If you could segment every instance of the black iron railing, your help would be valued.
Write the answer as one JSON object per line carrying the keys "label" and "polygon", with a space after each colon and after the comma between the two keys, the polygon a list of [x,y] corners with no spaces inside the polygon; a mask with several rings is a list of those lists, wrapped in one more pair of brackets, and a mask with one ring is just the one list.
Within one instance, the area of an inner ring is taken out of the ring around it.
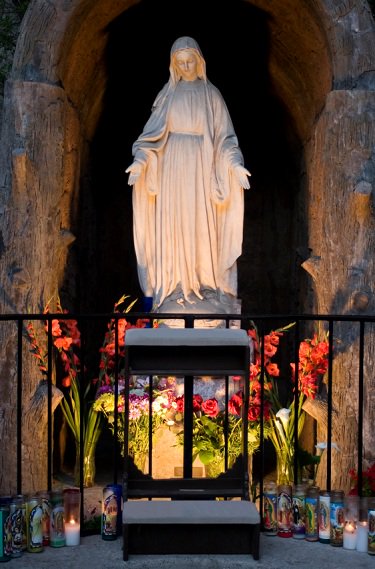
{"label": "black iron railing", "polygon": [[[175,314],[133,313],[89,314],[22,314],[0,315],[0,325],[11,322],[15,323],[17,327],[15,356],[17,385],[16,392],[17,408],[14,443],[16,448],[16,470],[12,479],[16,481],[15,493],[23,493],[24,469],[22,451],[23,431],[22,419],[23,405],[24,359],[28,343],[25,331],[26,324],[30,321],[41,321],[47,324],[47,368],[46,372],[48,411],[47,422],[47,470],[48,490],[51,490],[53,481],[53,433],[52,386],[56,380],[53,373],[53,344],[52,321],[56,319],[61,320],[76,320],[81,333],[80,357],[81,361],[80,394],[83,402],[84,392],[89,381],[86,370],[88,359],[93,357],[87,346],[87,340],[93,323],[126,320],[133,324],[139,319],[147,321],[147,327],[171,319],[183,321],[186,328],[192,328],[201,321],[216,319],[226,328],[234,326],[247,330],[255,325],[261,340],[261,414],[264,410],[265,392],[264,380],[265,371],[264,336],[272,329],[278,328],[292,322],[296,323],[288,337],[288,348],[297,370],[299,358],[299,344],[311,331],[312,326],[318,324],[325,329],[329,343],[328,366],[326,387],[327,395],[327,448],[326,489],[331,490],[332,469],[332,420],[333,416],[332,395],[334,382],[333,369],[333,360],[343,348],[339,346],[336,352],[335,339],[339,328],[345,324],[345,331],[339,330],[339,334],[345,336],[346,347],[355,351],[358,362],[358,391],[352,398],[358,401],[357,418],[358,429],[357,436],[357,455],[358,491],[361,495],[363,465],[364,399],[365,376],[364,369],[365,354],[368,347],[366,336],[367,332],[375,322],[375,316],[341,315],[285,315],[191,314],[187,315]],[[118,417],[118,405],[119,365],[120,359],[118,326],[115,326],[114,368],[113,377],[115,385],[114,440],[117,441]],[[122,458],[119,446],[113,442],[113,472],[109,474],[110,482],[117,483],[122,469]],[[261,489],[265,475],[264,452],[264,421],[260,421],[260,464],[258,476]],[[79,468],[80,472],[82,503],[84,498],[83,473],[83,453],[81,447]],[[81,405],[80,439],[82,446],[83,436],[83,405]],[[295,373],[295,396],[297,402],[298,392],[298,375]],[[295,479],[297,479],[297,459],[295,459],[294,469]],[[297,457],[298,441],[296,437],[294,457]],[[152,436],[150,435],[149,444],[152,450]],[[298,418],[296,413],[295,433]],[[228,404],[228,394],[226,393],[226,404]],[[150,402],[150,423],[151,419],[151,400]],[[150,450],[150,469],[152,469]]]}

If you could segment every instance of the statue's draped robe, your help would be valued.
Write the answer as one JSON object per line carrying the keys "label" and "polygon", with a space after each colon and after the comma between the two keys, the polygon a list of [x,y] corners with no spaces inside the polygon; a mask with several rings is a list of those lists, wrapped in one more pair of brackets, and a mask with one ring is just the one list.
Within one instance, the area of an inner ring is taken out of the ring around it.
{"label": "statue's draped robe", "polygon": [[155,102],[151,116],[138,140],[133,144],[133,156],[145,166],[133,189],[134,238],[140,284],[145,296],[153,296],[157,307],[168,297],[183,298],[189,302],[208,297],[213,294],[237,296],[237,278],[236,261],[241,253],[243,232],[243,191],[232,174],[232,167],[239,164],[243,165],[243,159],[228,111],[220,92],[208,81],[198,79],[194,81],[180,81],[175,85],[168,83],[159,94]]}

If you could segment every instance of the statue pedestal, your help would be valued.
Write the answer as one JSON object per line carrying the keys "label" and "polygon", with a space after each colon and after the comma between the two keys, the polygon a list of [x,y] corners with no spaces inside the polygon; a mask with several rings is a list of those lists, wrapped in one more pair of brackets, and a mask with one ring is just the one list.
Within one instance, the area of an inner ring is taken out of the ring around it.
{"label": "statue pedestal", "polygon": [[[240,299],[225,297],[222,302],[213,296],[212,298],[196,299],[192,302],[188,302],[182,299],[166,299],[162,304],[155,312],[162,314],[205,314],[203,315],[212,314],[240,314],[241,310],[241,303]],[[194,325],[195,328],[226,328],[225,320],[214,318],[203,318],[195,320]],[[172,318],[160,322],[159,326],[164,326],[170,328],[184,328],[184,319]],[[234,320],[230,322],[230,328],[240,328],[240,321]]]}

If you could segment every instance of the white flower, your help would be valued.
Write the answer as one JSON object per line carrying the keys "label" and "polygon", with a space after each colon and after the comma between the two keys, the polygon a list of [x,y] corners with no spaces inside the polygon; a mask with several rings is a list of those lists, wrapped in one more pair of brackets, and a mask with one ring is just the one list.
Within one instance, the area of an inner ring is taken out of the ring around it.
{"label": "white flower", "polygon": [[175,421],[171,420],[167,420],[166,423],[167,426],[173,426],[175,423]]}
{"label": "white flower", "polygon": [[168,406],[168,398],[163,395],[160,395],[154,400],[152,405],[153,409],[153,411],[157,414],[165,414]]}
{"label": "white flower", "polygon": [[288,408],[281,408],[276,414],[276,418],[280,420],[282,424],[285,431],[286,431],[289,421],[291,410]]}
{"label": "white flower", "polygon": [[152,405],[153,411],[155,413],[160,413],[162,407],[161,406],[161,402],[157,400],[155,400]]}
{"label": "white flower", "polygon": [[[326,442],[320,442],[315,445],[318,450],[323,451],[328,448],[328,443]],[[336,443],[332,442],[331,444],[331,448],[335,448],[336,450],[340,451],[340,449]]]}

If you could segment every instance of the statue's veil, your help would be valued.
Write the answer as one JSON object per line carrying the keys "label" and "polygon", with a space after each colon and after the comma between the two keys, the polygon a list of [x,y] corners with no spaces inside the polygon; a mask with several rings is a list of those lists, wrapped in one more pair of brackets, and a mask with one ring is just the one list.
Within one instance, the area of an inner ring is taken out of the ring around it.
{"label": "statue's veil", "polygon": [[174,63],[174,57],[178,51],[187,49],[194,50],[198,60],[198,70],[197,68],[198,77],[206,82],[206,66],[204,58],[197,41],[192,38],[188,36],[184,36],[179,38],[173,43],[170,54],[170,78],[171,82],[175,85],[179,80],[180,76]]}

